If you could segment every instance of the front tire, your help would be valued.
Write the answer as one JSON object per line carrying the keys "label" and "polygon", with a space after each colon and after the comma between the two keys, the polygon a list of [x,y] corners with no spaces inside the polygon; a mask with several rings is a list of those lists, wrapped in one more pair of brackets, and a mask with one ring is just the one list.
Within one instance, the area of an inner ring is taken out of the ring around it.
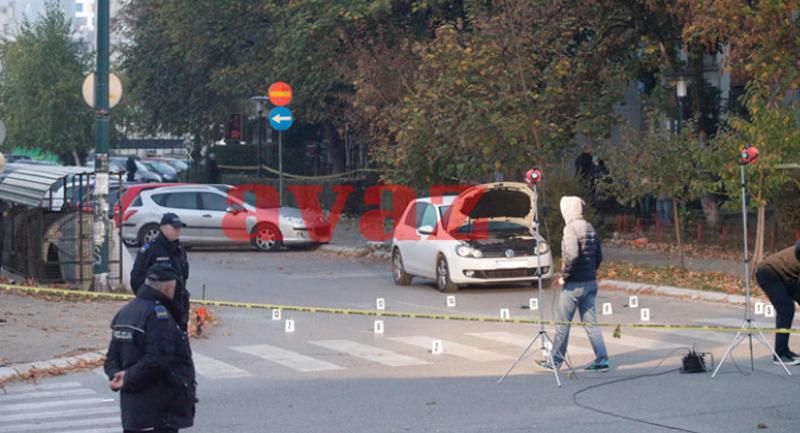
{"label": "front tire", "polygon": [[394,281],[396,285],[403,286],[408,286],[412,282],[413,276],[409,274],[405,271],[401,253],[400,253],[399,249],[395,249],[392,256],[393,276]]}
{"label": "front tire", "polygon": [[279,250],[282,244],[282,236],[279,230],[274,226],[270,224],[263,224],[255,227],[253,234],[253,245],[257,250],[267,252],[274,252]]}
{"label": "front tire", "polygon": [[437,288],[440,292],[447,293],[455,292],[458,290],[458,286],[451,281],[449,267],[446,259],[442,256],[440,256],[437,261],[436,268],[436,284]]}

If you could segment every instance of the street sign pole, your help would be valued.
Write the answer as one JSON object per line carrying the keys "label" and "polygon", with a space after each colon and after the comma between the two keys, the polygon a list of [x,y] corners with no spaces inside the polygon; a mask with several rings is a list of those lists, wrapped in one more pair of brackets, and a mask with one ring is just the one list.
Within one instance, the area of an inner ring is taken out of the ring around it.
{"label": "street sign pole", "polygon": [[279,167],[279,207],[282,207],[284,202],[283,201],[284,190],[283,171],[282,145],[282,133],[280,130],[278,133],[278,145]]}
{"label": "street sign pole", "polygon": [[95,128],[96,132],[95,143],[95,172],[93,235],[93,255],[94,261],[93,272],[94,276],[92,288],[96,291],[105,291],[109,290],[108,279],[109,270],[108,253],[108,223],[107,219],[109,174],[108,157],[110,120],[109,105],[109,23],[110,10],[109,0],[97,0],[97,53],[94,96],[95,100]]}

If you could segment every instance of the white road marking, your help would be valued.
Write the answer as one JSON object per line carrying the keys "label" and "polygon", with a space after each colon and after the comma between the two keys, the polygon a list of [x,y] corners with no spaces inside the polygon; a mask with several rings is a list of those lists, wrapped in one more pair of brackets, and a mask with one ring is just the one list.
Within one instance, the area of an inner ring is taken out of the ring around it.
{"label": "white road marking", "polygon": [[[603,335],[606,346],[617,345],[636,350],[670,350],[682,347],[687,347],[687,344],[681,344],[660,340],[638,337],[623,333],[619,339],[613,338],[613,334],[609,332],[604,332]],[[573,329],[570,334],[570,340],[574,337],[580,339],[588,344],[589,340],[587,335],[583,330]]]}
{"label": "white road marking", "polygon": [[316,345],[335,351],[341,352],[355,357],[365,359],[369,361],[393,367],[427,365],[431,363],[416,358],[404,355],[391,351],[347,340],[323,340],[321,341],[311,341],[310,343]]}
{"label": "white road marking", "polygon": [[77,430],[63,431],[58,433],[122,433],[122,427],[112,427],[114,428],[109,428],[91,429],[87,430],[85,429]]}
{"label": "white road marking", "polygon": [[[467,333],[467,335],[491,341],[494,341],[523,348],[527,347],[536,335],[524,335],[505,332],[486,332],[482,333]],[[589,355],[593,354],[593,350],[573,344],[569,344],[567,351],[569,355]],[[540,349],[541,345],[538,340],[535,345],[531,347],[531,350]]]}
{"label": "white road marking", "polygon": [[265,344],[246,346],[232,347],[233,350],[259,357],[266,360],[282,365],[300,372],[315,372],[335,370],[340,370],[344,368],[329,362],[320,360],[294,352],[277,347]]}
{"label": "white road marking", "polygon": [[89,419],[66,421],[49,422],[45,423],[23,424],[0,426],[0,433],[17,433],[25,431],[39,430],[48,431],[53,431],[57,429],[68,427],[72,427],[93,426],[105,424],[120,424],[120,417],[114,417],[112,418],[107,418]]}
{"label": "white road marking", "polygon": [[97,394],[96,392],[90,389],[80,388],[82,389],[74,389],[50,391],[37,391],[25,393],[4,395],[0,395],[0,403],[8,401],[12,401],[30,399],[40,399],[56,397],[81,396]]}
{"label": "white road marking", "polygon": [[[41,384],[25,384],[9,386],[7,388],[8,394],[39,391],[56,390],[71,388],[82,388],[81,384],[77,382],[65,382],[63,383]],[[4,394],[0,393],[0,397]]]}
{"label": "white road marking", "polygon": [[76,416],[96,415],[100,414],[119,413],[120,411],[119,407],[115,406],[107,406],[105,407],[60,410],[45,412],[33,412],[9,415],[0,416],[0,422],[24,421]]}
{"label": "white road marking", "polygon": [[[515,359],[513,357],[484,350],[474,347],[446,340],[442,340],[443,352],[445,355],[449,355],[477,362],[506,361]],[[412,336],[408,337],[399,337],[391,338],[391,340],[418,347],[429,349],[434,338],[426,336]]]}
{"label": "white road marking", "polygon": [[193,352],[193,359],[195,367],[198,374],[210,379],[226,379],[248,377],[253,376],[250,373],[237,367],[201,354],[197,352]]}
{"label": "white road marking", "polygon": [[53,401],[29,403],[25,403],[6,405],[0,405],[0,412],[8,412],[22,410],[34,410],[50,408],[55,408],[65,406],[78,406],[100,404],[114,400],[109,399],[93,398],[89,398],[87,399],[81,399],[58,401]]}

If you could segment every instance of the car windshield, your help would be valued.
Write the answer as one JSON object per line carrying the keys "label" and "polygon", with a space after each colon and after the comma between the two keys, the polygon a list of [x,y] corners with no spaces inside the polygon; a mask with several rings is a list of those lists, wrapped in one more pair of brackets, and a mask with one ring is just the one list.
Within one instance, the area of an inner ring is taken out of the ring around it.
{"label": "car windshield", "polygon": [[[522,234],[529,234],[529,228],[523,225],[506,221],[490,221],[487,228],[481,227],[481,224],[478,224],[478,230],[487,230],[489,235],[500,237],[521,235]],[[463,234],[468,234],[475,233],[476,227],[472,221],[469,221],[458,227],[457,232]]]}
{"label": "car windshield", "polygon": [[147,164],[148,163],[156,169],[162,172],[172,173],[174,170],[172,167],[165,163],[164,162],[152,160],[153,161],[147,161]]}

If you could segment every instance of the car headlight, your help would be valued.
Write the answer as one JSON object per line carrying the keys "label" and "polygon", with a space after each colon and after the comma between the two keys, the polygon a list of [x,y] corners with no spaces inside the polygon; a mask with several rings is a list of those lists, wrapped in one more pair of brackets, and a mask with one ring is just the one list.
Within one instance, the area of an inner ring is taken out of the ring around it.
{"label": "car headlight", "polygon": [[547,253],[548,251],[549,253],[549,245],[543,240],[541,240],[537,242],[537,250],[538,254],[542,255]]}
{"label": "car headlight", "polygon": [[479,250],[474,248],[467,245],[461,244],[456,247],[456,251],[457,255],[464,257],[468,257],[481,258],[483,253]]}

